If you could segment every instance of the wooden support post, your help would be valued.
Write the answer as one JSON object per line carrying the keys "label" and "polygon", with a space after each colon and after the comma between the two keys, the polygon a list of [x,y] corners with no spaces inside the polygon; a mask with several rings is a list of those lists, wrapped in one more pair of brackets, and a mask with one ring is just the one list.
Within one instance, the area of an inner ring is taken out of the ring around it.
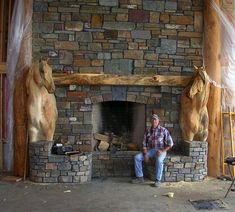
{"label": "wooden support post", "polygon": [[[220,49],[220,23],[215,11],[211,6],[211,0],[205,0],[204,3],[205,8],[204,9],[204,37],[205,35],[204,42],[204,56],[206,69],[209,76],[213,76],[213,78],[216,82],[220,82],[221,77],[219,57]],[[220,106],[221,108],[221,89],[212,85],[211,84],[209,99],[208,104],[209,122],[209,126],[208,131],[209,129],[208,142],[208,175],[215,177],[219,175],[220,171],[220,159],[219,155],[221,135],[221,126],[220,128],[221,123],[220,121],[221,117],[220,113],[221,111]],[[218,6],[221,0],[213,0]]]}
{"label": "wooden support post", "polygon": [[[16,176],[25,177],[27,170],[26,164],[27,158],[27,127],[26,104],[26,92],[25,81],[26,73],[29,67],[24,67],[24,70],[21,70],[25,62],[25,58],[31,58],[32,51],[31,30],[28,26],[28,30],[25,34],[21,44],[21,47],[15,71],[20,70],[19,76],[15,82],[14,99],[14,139],[14,173]],[[24,9],[25,19],[31,16],[32,6],[32,0],[24,0]]]}

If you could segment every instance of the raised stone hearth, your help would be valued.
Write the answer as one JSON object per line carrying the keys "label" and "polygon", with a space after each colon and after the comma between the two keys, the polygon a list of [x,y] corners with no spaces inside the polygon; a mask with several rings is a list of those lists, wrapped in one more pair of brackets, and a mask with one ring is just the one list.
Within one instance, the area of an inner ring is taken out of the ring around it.
{"label": "raised stone hearth", "polygon": [[[31,143],[29,146],[30,168],[30,180],[41,183],[82,183],[90,181],[92,176],[93,178],[102,177],[134,177],[134,156],[139,152],[131,151],[118,151],[114,153],[108,152],[98,152],[69,155],[52,155],[51,152],[52,142],[41,141],[36,143]],[[193,142],[184,142],[183,147],[184,151],[184,155],[174,154],[168,154],[165,160],[165,167],[163,177],[163,181],[169,182],[182,181],[202,181],[207,174],[207,143],[195,141]],[[150,161],[148,164],[144,165],[145,173],[146,177],[154,181],[154,161]]]}
{"label": "raised stone hearth", "polygon": [[92,157],[91,153],[76,154],[68,156],[66,155],[55,155],[51,154],[51,149],[53,142],[44,141],[40,141],[36,143],[29,143],[29,148],[30,174],[29,175],[31,181],[42,183],[82,183],[87,182],[91,180],[91,173]]}
{"label": "raised stone hearth", "polygon": [[[207,175],[207,158],[208,146],[207,142],[195,141],[190,142],[182,142],[182,154],[168,154],[165,160],[164,165],[165,163],[163,178],[162,180],[166,182],[187,181],[200,181],[204,179]],[[154,173],[155,173],[154,168],[154,161],[151,161],[145,168],[145,172],[147,177],[152,180],[155,180]]]}
{"label": "raised stone hearth", "polygon": [[[162,180],[166,182],[187,181],[199,181],[204,179],[207,174],[207,142],[192,141],[194,142],[183,142],[182,146],[183,154],[169,153],[166,158],[164,162],[165,166]],[[121,152],[122,151],[114,153],[107,152],[93,153],[92,160],[92,177],[106,177],[127,176],[134,177],[134,156],[139,152],[129,152],[127,151]],[[144,164],[144,173],[148,179],[154,180],[155,170],[154,160],[149,161],[151,162]]]}

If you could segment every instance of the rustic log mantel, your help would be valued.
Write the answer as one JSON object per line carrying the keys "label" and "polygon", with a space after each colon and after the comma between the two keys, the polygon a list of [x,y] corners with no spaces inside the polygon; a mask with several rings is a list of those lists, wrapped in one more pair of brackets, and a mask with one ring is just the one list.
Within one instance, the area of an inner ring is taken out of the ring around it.
{"label": "rustic log mantel", "polygon": [[139,86],[186,86],[188,83],[192,78],[193,77],[187,76],[176,76],[155,75],[151,76],[147,75],[148,76],[138,75],[124,75],[102,74],[54,74],[53,76],[55,84],[58,85],[68,85],[72,84],[81,85],[118,85]]}

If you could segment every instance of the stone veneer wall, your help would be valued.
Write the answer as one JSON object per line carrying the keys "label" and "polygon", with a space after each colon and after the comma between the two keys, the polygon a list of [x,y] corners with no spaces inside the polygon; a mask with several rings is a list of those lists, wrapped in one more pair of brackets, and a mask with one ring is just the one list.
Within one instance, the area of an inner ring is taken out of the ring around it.
{"label": "stone veneer wall", "polygon": [[29,158],[30,170],[29,177],[32,181],[40,183],[82,183],[87,182],[91,180],[92,164],[92,153],[80,154],[76,154],[68,156],[64,155],[55,155],[51,154],[51,149],[53,142],[45,141],[40,141],[36,143],[29,143]]}
{"label": "stone veneer wall", "polygon": [[[182,150],[183,148],[184,155],[179,155],[171,154],[167,155],[167,156],[164,163],[165,164],[163,178],[162,180],[166,182],[187,181],[199,181],[204,179],[207,175],[207,163],[208,143],[206,142],[193,141],[191,142],[183,142],[182,145]],[[146,174],[150,179],[155,180],[154,162],[152,160],[152,164],[148,165],[147,165],[145,170]]]}
{"label": "stone veneer wall", "polygon": [[[203,0],[100,0],[34,0],[33,13],[33,57],[38,58],[42,56],[49,57],[54,71],[62,73],[100,73],[130,75],[136,74],[193,75],[192,67],[202,65],[203,11]],[[104,101],[128,101],[146,104],[146,118],[153,111],[158,112],[164,125],[170,130],[176,144],[180,142],[181,136],[178,122],[181,88],[164,86],[160,87],[108,86],[81,86],[77,85],[63,86],[56,85],[56,91],[57,105],[59,113],[56,130],[55,138],[60,136],[85,151],[91,151],[92,127],[92,104]],[[150,124],[147,118],[146,125]]]}
{"label": "stone veneer wall", "polygon": [[106,152],[98,152],[100,153],[94,152],[92,154],[92,178],[107,177],[129,177],[134,176],[134,156],[139,152],[133,151],[117,151],[116,153]]}

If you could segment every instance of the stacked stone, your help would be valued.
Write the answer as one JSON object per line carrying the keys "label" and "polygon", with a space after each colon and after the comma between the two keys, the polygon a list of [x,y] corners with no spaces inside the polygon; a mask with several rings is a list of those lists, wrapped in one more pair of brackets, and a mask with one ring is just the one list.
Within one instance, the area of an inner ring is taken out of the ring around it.
{"label": "stacked stone", "polygon": [[52,155],[51,152],[52,142],[46,141],[40,141],[38,142],[29,144],[29,152],[30,180],[41,183],[82,183],[87,182],[91,180],[91,172],[92,158],[91,153],[81,154],[76,154],[68,156],[64,155]]}
{"label": "stacked stone", "polygon": [[[179,155],[174,155],[172,154],[167,156],[164,163],[165,165],[164,172],[163,181],[167,182],[190,181],[200,181],[204,179],[207,174],[207,142],[191,141],[193,142],[184,142],[184,144],[185,148],[183,148],[187,156]],[[151,161],[153,162],[151,163],[145,167],[147,176],[154,181],[155,175],[154,161]]]}
{"label": "stacked stone", "polygon": [[34,0],[33,15],[33,52],[34,56],[50,56],[55,69],[65,71],[72,71],[82,73],[112,73],[128,75],[129,74],[145,74],[168,73],[179,75],[192,71],[192,65],[202,65],[202,52],[203,12],[202,0],[195,1],[191,0],[176,0],[172,1],[160,0],[156,1],[150,0],[140,0],[136,1],[128,0],[85,0],[81,1],[75,0],[71,1],[63,0],[59,1],[43,0]]}
{"label": "stacked stone", "polygon": [[113,154],[109,152],[93,152],[92,157],[92,176],[93,178],[100,177],[129,177],[134,176],[134,156],[138,153],[133,151],[131,152],[127,151],[121,152],[123,151],[119,151],[114,154]]}

